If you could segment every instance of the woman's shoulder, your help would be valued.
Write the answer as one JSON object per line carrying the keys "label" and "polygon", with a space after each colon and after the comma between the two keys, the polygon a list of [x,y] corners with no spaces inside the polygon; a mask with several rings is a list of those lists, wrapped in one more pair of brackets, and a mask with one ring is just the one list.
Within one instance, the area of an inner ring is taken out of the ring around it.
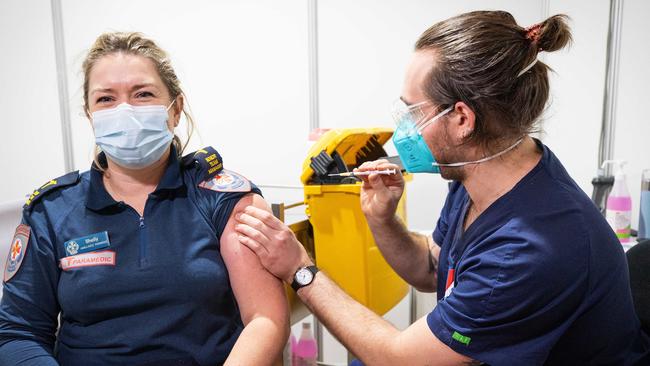
{"label": "woman's shoulder", "polygon": [[212,222],[219,237],[223,231],[236,205],[242,198],[250,193],[261,194],[260,190],[244,176],[231,170],[224,169],[220,154],[213,147],[208,147],[189,154],[182,158],[182,164],[183,174],[189,197],[193,200],[199,210]]}
{"label": "woman's shoulder", "polygon": [[27,214],[38,208],[42,208],[46,206],[50,209],[55,208],[62,209],[71,205],[75,205],[80,200],[84,199],[85,195],[81,193],[87,185],[83,183],[88,181],[88,172],[81,173],[78,171],[73,171],[56,178],[49,180],[38,188],[34,189],[27,199],[23,207],[24,212]]}
{"label": "woman's shoulder", "polygon": [[203,194],[214,195],[233,193],[245,193],[258,191],[257,187],[241,174],[229,169],[225,169],[221,155],[212,147],[206,147],[184,156],[181,161],[187,182],[190,187]]}

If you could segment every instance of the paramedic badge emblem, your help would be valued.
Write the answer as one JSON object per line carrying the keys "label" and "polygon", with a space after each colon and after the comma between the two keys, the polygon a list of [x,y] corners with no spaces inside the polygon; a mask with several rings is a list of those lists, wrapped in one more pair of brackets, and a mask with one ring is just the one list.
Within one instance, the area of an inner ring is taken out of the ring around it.
{"label": "paramedic badge emblem", "polygon": [[199,187],[221,192],[249,192],[251,189],[251,184],[249,180],[237,173],[224,169],[212,179],[200,183]]}
{"label": "paramedic badge emblem", "polygon": [[28,225],[20,224],[17,228],[10,247],[5,267],[4,276],[4,282],[9,281],[18,271],[24,259],[28,243],[31,229]]}
{"label": "paramedic badge emblem", "polygon": [[79,245],[75,242],[77,241],[71,241],[66,244],[66,251],[68,254],[69,255],[73,255],[77,254],[79,249]]}

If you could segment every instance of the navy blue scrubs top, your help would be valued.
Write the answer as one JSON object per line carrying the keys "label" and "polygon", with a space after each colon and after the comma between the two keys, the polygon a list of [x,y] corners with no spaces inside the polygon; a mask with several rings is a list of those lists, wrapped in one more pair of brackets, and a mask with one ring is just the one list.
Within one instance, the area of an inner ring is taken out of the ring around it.
{"label": "navy blue scrubs top", "polygon": [[552,152],[540,142],[536,141],[543,154],[540,162],[515,187],[492,204],[463,233],[463,224],[469,200],[466,190],[457,182],[450,184],[450,191],[433,235],[434,241],[441,246],[438,275],[438,304],[427,317],[428,325],[437,338],[459,353],[491,365],[631,365],[648,351],[648,338],[641,333],[640,324],[634,312],[624,251],[617,238],[597,208],[572,179]]}
{"label": "navy blue scrubs top", "polygon": [[[168,166],[156,190],[149,195],[142,218],[133,208],[112,198],[103,185],[101,172],[94,168],[82,174],[71,173],[57,180],[56,186],[25,208],[20,229],[26,243],[14,251],[25,257],[7,260],[15,265],[20,258],[19,268],[6,279],[0,310],[0,365],[12,365],[27,359],[26,365],[55,365],[52,354],[61,365],[216,365],[224,362],[243,328],[239,310],[220,251],[220,236],[236,203],[246,192],[226,191],[249,183],[233,172],[222,172],[204,188],[197,186],[205,180],[206,172],[199,164],[182,164],[172,149]],[[60,329],[55,336],[60,311]],[[253,185],[248,191],[261,192]],[[215,186],[223,191],[208,189]]]}

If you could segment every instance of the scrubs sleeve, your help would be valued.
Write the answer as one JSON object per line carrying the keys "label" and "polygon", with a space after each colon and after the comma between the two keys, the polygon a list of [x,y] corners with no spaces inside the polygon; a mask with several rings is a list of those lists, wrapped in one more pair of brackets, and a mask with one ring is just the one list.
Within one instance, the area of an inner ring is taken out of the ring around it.
{"label": "scrubs sleeve", "polygon": [[[22,247],[23,260],[16,266],[18,246],[13,247],[17,237],[12,240],[12,250],[14,254],[14,260],[11,264],[11,250],[5,266],[5,279],[0,307],[0,365],[33,365],[46,366],[58,364],[53,355],[58,314],[60,310],[57,299],[57,288],[59,273],[53,244],[54,240],[42,205],[37,205],[30,213],[24,212],[21,227],[23,233],[28,232],[27,245]],[[8,274],[14,275],[7,280]]]}

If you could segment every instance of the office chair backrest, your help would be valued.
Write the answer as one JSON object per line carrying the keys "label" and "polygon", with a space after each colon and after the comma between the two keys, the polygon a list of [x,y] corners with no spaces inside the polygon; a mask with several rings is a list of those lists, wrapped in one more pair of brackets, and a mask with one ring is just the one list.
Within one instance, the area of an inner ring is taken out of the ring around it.
{"label": "office chair backrest", "polygon": [[650,335],[650,240],[644,240],[633,247],[626,253],[630,275],[630,282],[632,294],[636,312],[641,322],[643,328],[646,334]]}

